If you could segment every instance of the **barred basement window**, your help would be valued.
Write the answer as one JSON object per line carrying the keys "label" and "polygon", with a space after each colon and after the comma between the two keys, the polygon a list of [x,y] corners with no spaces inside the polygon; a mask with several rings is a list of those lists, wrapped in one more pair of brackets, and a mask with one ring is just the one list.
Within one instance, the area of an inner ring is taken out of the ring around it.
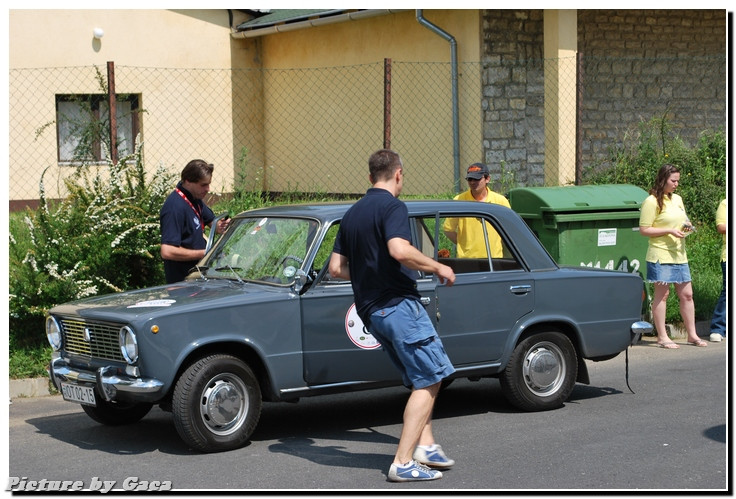
{"label": "barred basement window", "polygon": [[[100,162],[109,158],[109,111],[106,94],[56,94],[57,149],[59,164],[79,164]],[[139,114],[139,95],[120,94],[116,96],[117,140],[118,157],[122,157],[133,152],[135,137],[140,129]]]}

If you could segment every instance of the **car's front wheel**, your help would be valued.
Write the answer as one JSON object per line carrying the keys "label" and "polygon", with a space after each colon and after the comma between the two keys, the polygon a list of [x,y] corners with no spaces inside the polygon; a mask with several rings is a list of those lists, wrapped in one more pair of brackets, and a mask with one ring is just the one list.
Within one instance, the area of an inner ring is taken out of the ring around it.
{"label": "car's front wheel", "polygon": [[568,399],[574,387],[577,374],[577,362],[574,346],[568,337],[558,332],[545,332],[527,337],[516,346],[508,364],[500,377],[502,391],[511,404],[523,410],[530,411],[538,411],[558,408]]}
{"label": "car's front wheel", "polygon": [[189,366],[182,374],[177,382],[174,390],[172,408],[176,429],[183,440],[192,447],[203,452],[216,452],[234,449],[242,446],[248,441],[259,420],[262,406],[261,393],[257,379],[250,368],[241,360],[233,356],[222,354],[217,354],[202,358]]}

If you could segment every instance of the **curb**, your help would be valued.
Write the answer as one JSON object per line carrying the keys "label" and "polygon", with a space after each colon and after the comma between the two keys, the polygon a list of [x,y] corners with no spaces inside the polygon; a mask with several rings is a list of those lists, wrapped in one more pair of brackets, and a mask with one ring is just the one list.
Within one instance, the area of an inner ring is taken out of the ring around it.
{"label": "curb", "polygon": [[[25,398],[49,396],[58,394],[48,377],[43,377],[39,378],[9,379],[9,391],[10,399],[19,398]],[[670,324],[666,325],[670,337],[679,339],[687,337],[686,331],[676,325]],[[701,338],[708,338],[710,331],[710,321],[700,321],[696,323],[696,331]]]}
{"label": "curb", "polygon": [[[669,336],[672,338],[682,339],[680,338],[687,338],[687,331],[678,324],[666,324],[666,328]],[[698,336],[707,340],[710,334],[710,320],[696,321],[696,332]],[[657,332],[652,332],[655,337]]]}
{"label": "curb", "polygon": [[9,393],[10,399],[48,396],[57,394],[56,390],[52,387],[49,377],[42,377],[39,378],[9,379]]}

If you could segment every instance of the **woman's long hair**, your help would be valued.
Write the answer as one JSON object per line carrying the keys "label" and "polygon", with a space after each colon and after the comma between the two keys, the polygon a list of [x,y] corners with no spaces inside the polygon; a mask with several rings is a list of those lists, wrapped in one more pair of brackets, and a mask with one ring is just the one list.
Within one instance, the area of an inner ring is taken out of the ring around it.
{"label": "woman's long hair", "polygon": [[[679,173],[680,171],[675,165],[669,164],[664,164],[659,170],[656,177],[654,185],[650,190],[649,193],[655,197],[657,201],[659,211],[661,212],[663,205],[664,196],[665,196],[664,190],[669,177],[674,173]],[[669,200],[672,196],[672,193],[667,194]]]}

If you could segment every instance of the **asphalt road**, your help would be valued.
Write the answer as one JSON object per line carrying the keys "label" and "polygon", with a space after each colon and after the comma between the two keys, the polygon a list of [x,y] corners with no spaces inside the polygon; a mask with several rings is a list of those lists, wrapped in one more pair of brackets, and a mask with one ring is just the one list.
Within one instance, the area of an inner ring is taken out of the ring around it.
{"label": "asphalt road", "polygon": [[75,481],[84,488],[144,489],[286,491],[366,490],[525,491],[652,491],[657,490],[730,491],[729,443],[728,341],[699,349],[682,343],[679,350],[658,349],[651,338],[629,350],[630,392],[625,381],[626,356],[596,364],[588,362],[592,385],[577,385],[570,400],[559,410],[529,414],[513,409],[502,396],[497,380],[456,381],[440,395],[435,411],[435,433],[444,450],[458,462],[440,481],[396,484],[385,480],[398,439],[407,391],[401,388],[304,399],[296,404],[266,404],[251,443],[238,450],[216,454],[201,454],[188,449],[177,435],[170,415],[156,408],[137,425],[110,428],[92,422],[76,404],[64,402],[60,396],[13,400],[9,407],[9,482],[16,490],[22,481]]}

